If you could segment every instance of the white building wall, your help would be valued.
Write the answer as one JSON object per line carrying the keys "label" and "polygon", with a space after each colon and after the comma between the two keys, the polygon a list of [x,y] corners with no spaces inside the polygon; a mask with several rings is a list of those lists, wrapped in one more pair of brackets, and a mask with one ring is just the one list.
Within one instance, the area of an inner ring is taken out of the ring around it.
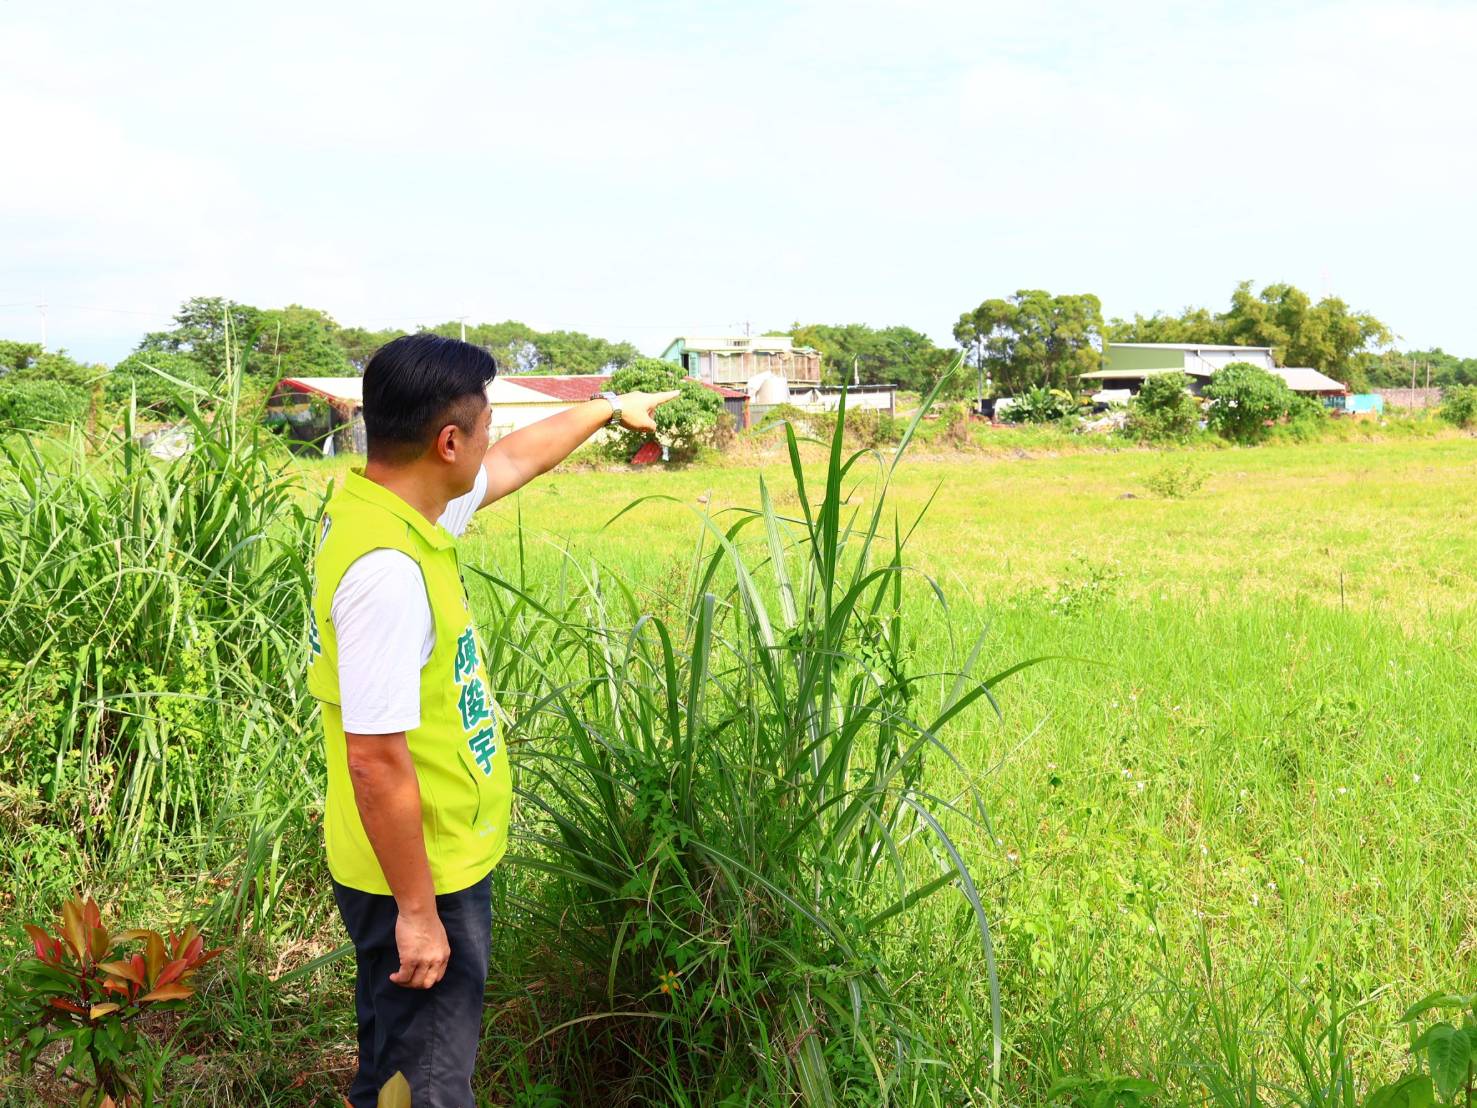
{"label": "white building wall", "polygon": [[1197,351],[1186,351],[1184,365],[1186,372],[1208,373],[1234,362],[1243,362],[1252,364],[1270,371],[1274,369],[1274,364],[1271,354],[1264,350],[1246,348],[1238,350],[1226,350],[1216,349]]}

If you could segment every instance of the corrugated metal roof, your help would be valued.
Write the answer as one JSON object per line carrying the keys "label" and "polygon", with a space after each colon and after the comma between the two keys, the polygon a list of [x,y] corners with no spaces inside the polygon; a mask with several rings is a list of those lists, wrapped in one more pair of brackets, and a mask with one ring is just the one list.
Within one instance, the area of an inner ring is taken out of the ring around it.
{"label": "corrugated metal roof", "polygon": [[1281,376],[1292,390],[1302,392],[1347,392],[1347,386],[1310,367],[1279,367],[1272,371]]}
{"label": "corrugated metal roof", "polygon": [[[612,377],[601,375],[540,375],[525,374],[499,377],[498,380],[530,390],[546,397],[566,402],[578,402],[586,400],[599,392],[608,390]],[[701,382],[704,387],[716,392],[726,398],[747,397],[745,390],[737,390]]]}
{"label": "corrugated metal roof", "polygon": [[564,376],[542,375],[510,375],[502,379],[507,382],[551,398],[567,402],[578,402],[587,400],[597,393],[608,388],[611,377],[598,375],[576,375]]}
{"label": "corrugated metal roof", "polygon": [[1197,343],[1149,343],[1127,342],[1108,342],[1108,347],[1115,347],[1153,349],[1172,349],[1189,352],[1198,351],[1245,351],[1270,352],[1273,348],[1267,347]]}
{"label": "corrugated metal roof", "polygon": [[283,378],[280,383],[325,396],[331,399],[362,405],[363,387],[362,377],[309,377]]}
{"label": "corrugated metal roof", "polygon": [[1165,373],[1184,373],[1192,376],[1207,377],[1212,376],[1213,370],[1199,367],[1169,368],[1158,367],[1143,369],[1107,369],[1080,374],[1081,379],[1108,380],[1120,380],[1144,378],[1148,376]]}
{"label": "corrugated metal roof", "polygon": [[[489,397],[495,403],[546,403],[551,400],[567,403],[582,402],[601,391],[607,390],[612,379],[609,375],[500,375],[488,386]],[[279,384],[317,394],[340,403],[363,406],[363,378],[356,377],[305,377],[283,378]],[[747,392],[704,383],[706,387],[726,398],[747,397]],[[537,395],[524,397],[507,385]]]}

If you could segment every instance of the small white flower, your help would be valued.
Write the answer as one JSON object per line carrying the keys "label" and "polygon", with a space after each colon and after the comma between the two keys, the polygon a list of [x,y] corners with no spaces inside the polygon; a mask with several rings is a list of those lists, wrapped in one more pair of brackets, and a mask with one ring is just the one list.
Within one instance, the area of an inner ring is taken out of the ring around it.
{"label": "small white flower", "polygon": [[1268,890],[1274,893],[1278,890],[1275,881],[1268,881],[1267,886]]}
{"label": "small white flower", "polygon": [[1249,798],[1250,794],[1248,789],[1243,787],[1239,791],[1239,797],[1244,800]]}
{"label": "small white flower", "polygon": [[1208,846],[1201,844],[1200,849],[1202,856],[1208,856],[1209,853]]}
{"label": "small white flower", "polygon": [[1337,794],[1340,796],[1346,795],[1347,791],[1348,791],[1346,787],[1340,786],[1337,789]]}
{"label": "small white flower", "polygon": [[1121,772],[1124,779],[1131,779],[1133,775],[1130,769],[1125,768]]}
{"label": "small white flower", "polygon": [[1259,906],[1259,897],[1257,893],[1253,892],[1250,897],[1250,901],[1253,906]]}
{"label": "small white flower", "polygon": [[1417,772],[1412,774],[1412,779],[1414,783],[1419,784],[1421,780],[1421,775]]}
{"label": "small white flower", "polygon": [[1146,783],[1143,781],[1137,781],[1136,786],[1138,791],[1143,791],[1146,787]]}
{"label": "small white flower", "polygon": [[1020,860],[1019,854],[1014,849],[1006,852],[1006,857],[1009,862],[1013,864],[1018,864]]}

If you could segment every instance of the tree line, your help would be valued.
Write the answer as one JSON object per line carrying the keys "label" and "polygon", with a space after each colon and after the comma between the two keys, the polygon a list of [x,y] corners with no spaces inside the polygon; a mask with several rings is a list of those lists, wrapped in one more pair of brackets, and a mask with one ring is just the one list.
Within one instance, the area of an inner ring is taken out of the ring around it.
{"label": "tree line", "polygon": [[[957,347],[937,345],[928,335],[904,325],[796,323],[776,333],[820,352],[827,382],[892,383],[905,390],[928,391],[961,359],[966,367],[945,383],[945,396],[1017,395],[1034,388],[1074,389],[1081,374],[1101,367],[1103,347],[1109,342],[1156,342],[1270,346],[1279,364],[1312,366],[1358,391],[1415,384],[1445,387],[1477,383],[1477,358],[1458,358],[1441,350],[1395,351],[1391,329],[1379,319],[1332,296],[1316,300],[1291,284],[1273,283],[1259,289],[1247,280],[1236,286],[1224,311],[1192,306],[1179,313],[1104,319],[1097,295],[1024,289],[962,311],[952,331]],[[82,365],[61,352],[45,352],[36,344],[0,341],[0,423],[16,410],[55,413],[61,422],[98,390],[108,402],[136,396],[141,406],[169,413],[181,388],[212,396],[229,364],[243,368],[249,382],[263,389],[282,376],[346,376],[361,373],[373,351],[406,331],[341,325],[326,312],[298,304],[268,310],[215,297],[192,297],[180,307],[170,328],[144,335],[133,352],[112,368]],[[466,339],[489,350],[507,372],[607,374],[634,364],[641,355],[633,345],[575,331],[540,331],[520,321],[472,322],[450,320],[421,330]]]}

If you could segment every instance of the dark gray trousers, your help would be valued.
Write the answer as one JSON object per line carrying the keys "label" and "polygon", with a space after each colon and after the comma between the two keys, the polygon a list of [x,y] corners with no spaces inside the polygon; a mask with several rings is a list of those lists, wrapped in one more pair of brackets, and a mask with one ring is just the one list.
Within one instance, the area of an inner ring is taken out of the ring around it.
{"label": "dark gray trousers", "polygon": [[375,1108],[379,1088],[399,1070],[410,1084],[414,1108],[476,1108],[470,1084],[480,1035],[483,1000],[490,951],[491,874],[465,890],[436,896],[437,910],[448,937],[451,957],[444,977],[431,989],[410,989],[388,980],[400,966],[394,931],[398,915],[394,897],[367,893],[333,882],[335,899],[356,953],[357,978],[355,999],[358,1025],[359,1069],[347,1096],[354,1108]]}

